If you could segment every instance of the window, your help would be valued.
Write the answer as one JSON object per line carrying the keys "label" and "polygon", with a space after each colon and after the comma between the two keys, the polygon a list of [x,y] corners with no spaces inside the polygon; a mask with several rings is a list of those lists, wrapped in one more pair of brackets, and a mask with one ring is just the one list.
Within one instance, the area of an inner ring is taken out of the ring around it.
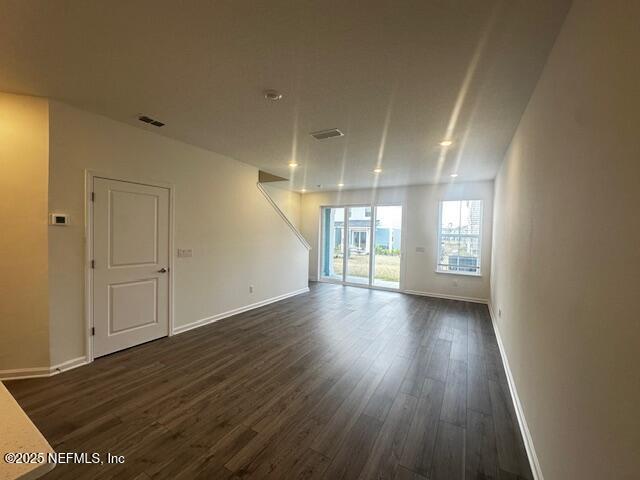
{"label": "window", "polygon": [[371,207],[365,207],[361,208],[357,207],[359,208],[349,209],[348,213],[349,219],[367,219],[371,218],[371,214],[372,210]]}
{"label": "window", "polygon": [[482,200],[462,200],[460,201],[441,201],[440,206],[438,232],[438,257],[437,271],[460,274],[475,275],[480,275],[480,260],[482,217]]}
{"label": "window", "polygon": [[367,231],[361,230],[357,231],[351,231],[352,236],[351,241],[350,248],[358,250],[365,250],[367,245]]}

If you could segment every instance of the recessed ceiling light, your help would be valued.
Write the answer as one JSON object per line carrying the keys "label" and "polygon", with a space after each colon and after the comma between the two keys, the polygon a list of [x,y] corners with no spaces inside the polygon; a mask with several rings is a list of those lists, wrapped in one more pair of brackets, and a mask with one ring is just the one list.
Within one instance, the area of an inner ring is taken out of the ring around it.
{"label": "recessed ceiling light", "polygon": [[373,172],[377,174],[382,172],[382,169],[378,167],[374,169]]}
{"label": "recessed ceiling light", "polygon": [[304,188],[302,188],[301,191],[301,193],[305,193],[307,190]]}
{"label": "recessed ceiling light", "polygon": [[344,187],[344,183],[340,183],[339,182],[338,187]]}
{"label": "recessed ceiling light", "polygon": [[445,147],[451,146],[453,143],[453,141],[451,140],[444,140],[440,142],[440,146]]}
{"label": "recessed ceiling light", "polygon": [[459,177],[458,176],[458,174],[457,173],[453,173],[449,175],[453,178]]}
{"label": "recessed ceiling light", "polygon": [[289,163],[289,167],[294,167],[294,168],[298,166],[298,163],[294,161],[293,161]]}
{"label": "recessed ceiling light", "polygon": [[282,99],[283,95],[279,92],[275,90],[271,89],[268,89],[264,91],[264,97],[269,100],[273,101],[277,101],[281,99]]}

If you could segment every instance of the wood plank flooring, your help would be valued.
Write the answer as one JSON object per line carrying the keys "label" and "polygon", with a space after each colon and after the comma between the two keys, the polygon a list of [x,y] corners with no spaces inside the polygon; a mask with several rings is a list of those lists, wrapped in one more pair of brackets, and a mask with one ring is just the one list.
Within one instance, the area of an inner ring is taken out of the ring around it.
{"label": "wood plank flooring", "polygon": [[124,464],[93,465],[59,464],[46,478],[74,479],[316,479],[532,479],[487,309],[482,305],[327,284],[312,284],[310,292],[169,338],[162,339],[96,360],[90,365],[49,378],[6,382],[8,387],[57,452],[95,452],[126,456]]}

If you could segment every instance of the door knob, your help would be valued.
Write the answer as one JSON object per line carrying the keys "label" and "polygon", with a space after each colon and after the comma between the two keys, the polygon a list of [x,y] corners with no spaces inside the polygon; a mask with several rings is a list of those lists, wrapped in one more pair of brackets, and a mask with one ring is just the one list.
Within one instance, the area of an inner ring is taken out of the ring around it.
{"label": "door knob", "polygon": [[158,269],[158,273],[166,273],[167,271],[167,269],[163,267],[163,269],[162,267],[159,271]]}

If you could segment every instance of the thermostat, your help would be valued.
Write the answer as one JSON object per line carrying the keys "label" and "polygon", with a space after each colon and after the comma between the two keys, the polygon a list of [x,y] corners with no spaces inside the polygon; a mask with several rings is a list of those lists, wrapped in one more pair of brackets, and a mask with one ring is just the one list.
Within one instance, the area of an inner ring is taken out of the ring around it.
{"label": "thermostat", "polygon": [[65,214],[51,213],[50,216],[50,225],[58,225],[65,226],[69,224],[69,215]]}

